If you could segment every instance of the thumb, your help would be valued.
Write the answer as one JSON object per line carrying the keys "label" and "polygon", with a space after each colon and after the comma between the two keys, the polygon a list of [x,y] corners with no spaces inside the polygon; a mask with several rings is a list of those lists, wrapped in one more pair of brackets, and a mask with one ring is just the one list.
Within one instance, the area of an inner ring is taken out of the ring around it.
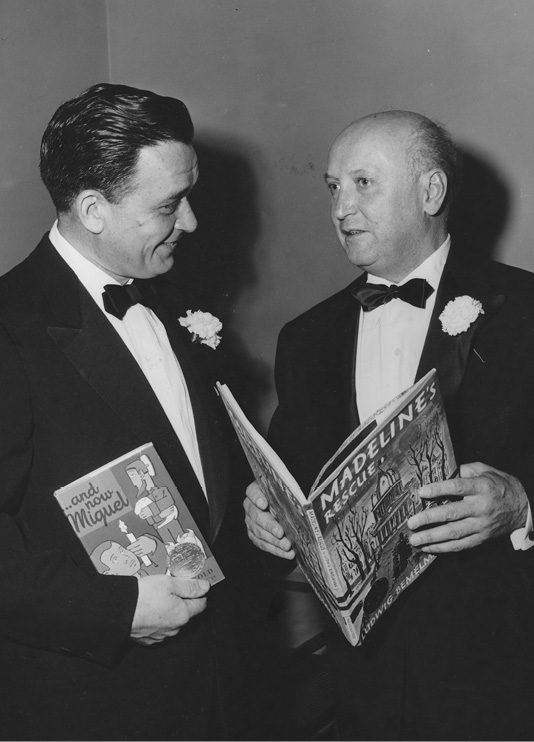
{"label": "thumb", "polygon": [[171,592],[180,598],[189,599],[198,598],[204,596],[208,591],[210,587],[210,584],[208,580],[194,579],[186,579],[171,577],[172,583]]}

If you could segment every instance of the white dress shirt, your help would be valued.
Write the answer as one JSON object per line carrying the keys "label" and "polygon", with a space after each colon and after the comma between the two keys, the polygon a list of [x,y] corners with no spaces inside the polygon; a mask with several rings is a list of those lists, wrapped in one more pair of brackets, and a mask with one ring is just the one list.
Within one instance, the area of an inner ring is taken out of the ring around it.
{"label": "white dress shirt", "polygon": [[[427,300],[425,308],[421,309],[399,299],[394,299],[369,312],[361,312],[358,331],[356,366],[356,397],[360,420],[364,421],[376,411],[413,384],[435,303],[437,290],[450,248],[450,236],[444,243],[398,285],[402,285],[414,278],[425,278],[435,291]],[[367,282],[391,286],[393,282],[368,274]]]}
{"label": "white dress shirt", "polygon": [[[444,243],[418,267],[397,285],[402,285],[414,278],[425,278],[434,290],[423,310],[399,299],[394,299],[372,311],[360,313],[358,332],[355,381],[358,412],[362,422],[387,403],[414,383],[416,374],[435,303],[438,288],[450,248],[450,235]],[[515,550],[527,550],[534,544],[528,537],[533,525],[532,514],[529,506],[526,526],[516,530],[510,536]],[[393,282],[368,274],[367,283],[393,285]]]}
{"label": "white dress shirt", "polygon": [[105,311],[102,296],[105,284],[119,284],[119,282],[86,258],[71,245],[60,233],[56,221],[49,234],[50,241],[60,255],[74,272],[118,334],[134,357],[154,392],[179,439],[205,493],[205,482],[198,445],[194,418],[187,386],[179,363],[170,345],[165,328],[159,319],[152,310],[140,304],[136,304],[128,309],[122,320]]}

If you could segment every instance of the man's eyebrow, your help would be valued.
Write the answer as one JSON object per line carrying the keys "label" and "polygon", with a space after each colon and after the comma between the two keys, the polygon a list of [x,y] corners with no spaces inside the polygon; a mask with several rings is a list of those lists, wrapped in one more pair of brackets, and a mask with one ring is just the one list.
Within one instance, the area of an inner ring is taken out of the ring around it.
{"label": "man's eyebrow", "polygon": [[[366,168],[362,167],[361,168],[357,168],[347,173],[348,175],[349,176],[353,178],[359,175],[366,174],[364,173],[369,172]],[[337,180],[336,176],[330,175],[327,171],[324,175],[324,179],[332,179]]]}
{"label": "man's eyebrow", "polygon": [[183,189],[175,194],[171,194],[168,198],[162,200],[162,203],[176,202],[180,200],[189,194],[194,186],[199,180],[189,186]]}

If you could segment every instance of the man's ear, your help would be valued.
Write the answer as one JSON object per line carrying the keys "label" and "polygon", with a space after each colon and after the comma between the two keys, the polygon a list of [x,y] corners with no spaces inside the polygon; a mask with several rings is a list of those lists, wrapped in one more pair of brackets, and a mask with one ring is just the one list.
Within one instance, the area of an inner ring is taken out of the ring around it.
{"label": "man's ear", "polygon": [[95,190],[85,190],[80,193],[76,199],[75,206],[76,212],[80,222],[88,231],[94,234],[100,234],[104,227],[104,213],[107,202],[100,192]]}
{"label": "man's ear", "polygon": [[424,195],[423,208],[425,213],[431,216],[437,215],[440,211],[443,205],[447,190],[447,175],[441,170],[431,170],[424,175]]}

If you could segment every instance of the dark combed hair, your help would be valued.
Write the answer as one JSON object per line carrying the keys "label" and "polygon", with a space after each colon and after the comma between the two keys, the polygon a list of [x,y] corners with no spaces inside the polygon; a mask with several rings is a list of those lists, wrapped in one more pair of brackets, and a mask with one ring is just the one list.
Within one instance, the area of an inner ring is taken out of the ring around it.
{"label": "dark combed hair", "polygon": [[415,129],[415,138],[410,153],[415,173],[419,174],[435,167],[443,170],[447,177],[447,191],[442,210],[447,214],[455,197],[461,185],[462,175],[462,159],[459,151],[447,130],[442,125],[423,116],[419,116]]}
{"label": "dark combed hair", "polygon": [[167,141],[177,141],[188,145],[192,143],[194,128],[187,108],[181,100],[123,85],[101,83],[90,87],[78,96],[62,104],[57,110],[48,125],[41,141],[40,171],[42,179],[59,214],[68,211],[80,192],[87,189],[99,190],[110,202],[115,203],[128,192],[141,148]]}

